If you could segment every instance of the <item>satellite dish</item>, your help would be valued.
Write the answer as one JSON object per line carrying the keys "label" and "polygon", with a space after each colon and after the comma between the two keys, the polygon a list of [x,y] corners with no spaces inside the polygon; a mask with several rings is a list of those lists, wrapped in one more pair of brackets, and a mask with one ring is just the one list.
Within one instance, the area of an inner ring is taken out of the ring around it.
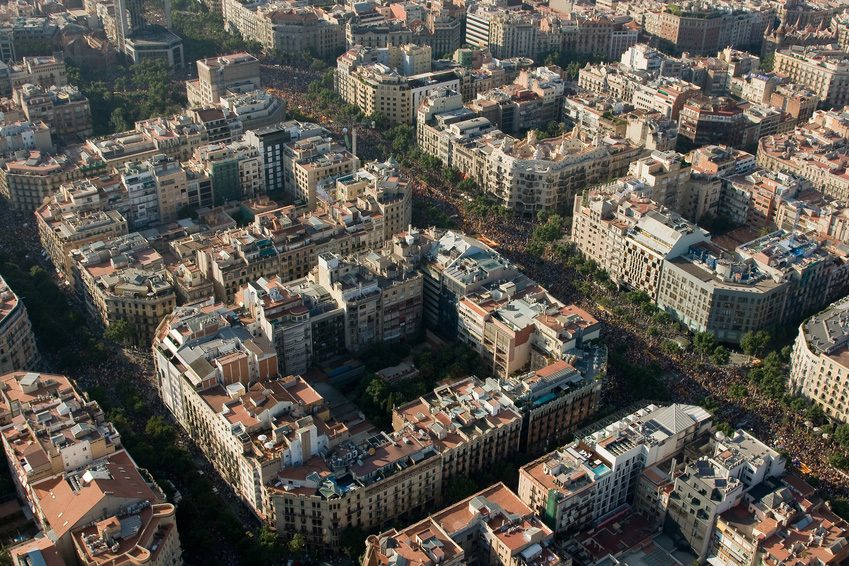
{"label": "satellite dish", "polygon": [[375,454],[375,450],[372,446],[368,451],[369,455],[373,455]]}

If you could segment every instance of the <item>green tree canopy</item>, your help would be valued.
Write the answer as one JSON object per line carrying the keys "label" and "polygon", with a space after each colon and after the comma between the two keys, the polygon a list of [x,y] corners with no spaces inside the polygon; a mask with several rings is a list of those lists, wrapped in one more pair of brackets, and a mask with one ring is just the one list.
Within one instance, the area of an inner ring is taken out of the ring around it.
{"label": "green tree canopy", "polygon": [[451,480],[446,491],[448,501],[453,502],[461,501],[479,491],[477,483],[470,478],[462,475],[458,475]]}
{"label": "green tree canopy", "polygon": [[127,320],[122,318],[110,324],[106,329],[103,334],[106,339],[119,344],[126,344],[134,337],[134,330]]}
{"label": "green tree canopy", "polygon": [[293,553],[299,553],[303,551],[306,545],[306,540],[304,536],[300,533],[296,533],[290,540],[288,544],[289,550]]}
{"label": "green tree canopy", "polygon": [[719,344],[711,355],[711,360],[714,364],[719,365],[725,365],[729,363],[730,359],[730,353],[728,349]]}
{"label": "green tree canopy", "polygon": [[761,330],[757,331],[749,331],[741,338],[740,345],[744,353],[751,356],[760,356],[772,339],[771,334],[765,330]]}
{"label": "green tree canopy", "polygon": [[718,345],[715,336],[712,332],[697,332],[693,338],[693,346],[695,347],[696,351],[703,355],[709,355],[715,352]]}

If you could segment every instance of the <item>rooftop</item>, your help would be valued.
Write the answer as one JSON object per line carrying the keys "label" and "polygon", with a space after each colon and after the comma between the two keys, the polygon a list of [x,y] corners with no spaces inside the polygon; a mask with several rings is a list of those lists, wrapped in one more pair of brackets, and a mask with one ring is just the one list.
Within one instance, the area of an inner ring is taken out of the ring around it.
{"label": "rooftop", "polygon": [[842,351],[849,341],[849,297],[833,304],[826,310],[813,316],[804,323],[804,332],[809,348],[818,354],[833,355],[838,356],[838,350]]}

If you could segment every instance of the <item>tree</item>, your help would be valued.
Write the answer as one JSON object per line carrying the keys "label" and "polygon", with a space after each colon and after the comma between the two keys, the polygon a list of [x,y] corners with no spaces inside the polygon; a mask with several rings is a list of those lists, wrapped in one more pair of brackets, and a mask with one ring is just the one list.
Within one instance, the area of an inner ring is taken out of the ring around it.
{"label": "tree", "polygon": [[112,113],[110,117],[109,124],[110,127],[113,132],[121,132],[128,131],[130,128],[127,122],[122,108],[116,108]]}
{"label": "tree", "polygon": [[845,424],[840,424],[834,431],[833,439],[845,448],[849,448],[849,425]]}
{"label": "tree", "polygon": [[702,355],[709,355],[715,352],[718,345],[715,336],[712,332],[697,332],[693,338],[693,344],[697,352],[698,352]]}
{"label": "tree", "polygon": [[300,533],[296,533],[290,540],[288,544],[289,550],[293,553],[298,553],[302,552],[306,545],[306,540],[304,536]]}
{"label": "tree", "polygon": [[355,560],[365,552],[365,541],[367,537],[367,533],[363,529],[356,527],[349,527],[342,531],[340,549],[342,553],[350,559]]}
{"label": "tree", "polygon": [[762,70],[768,71],[772,71],[774,67],[775,59],[775,51],[771,51],[771,52],[764,56],[761,61],[759,67]]}
{"label": "tree", "polygon": [[737,400],[741,400],[748,396],[748,389],[743,385],[739,383],[735,383],[730,386],[728,390],[729,396],[733,399]]}
{"label": "tree", "polygon": [[389,397],[390,391],[389,385],[382,379],[378,377],[374,377],[369,384],[366,391],[371,398],[375,405],[384,408]]}
{"label": "tree", "polygon": [[381,111],[379,110],[374,112],[370,115],[366,117],[366,121],[373,121],[378,128],[383,127],[388,121],[387,116]]}
{"label": "tree", "polygon": [[127,344],[133,337],[134,333],[133,329],[126,319],[122,318],[110,324],[104,332],[104,338],[113,342],[120,344]]}
{"label": "tree", "polygon": [[460,181],[457,185],[457,190],[462,193],[472,193],[478,191],[478,186],[476,182],[470,177],[466,177]]}
{"label": "tree", "polygon": [[804,414],[806,419],[811,421],[817,425],[821,425],[827,421],[827,417],[821,405],[814,403],[810,407],[806,409]]}
{"label": "tree", "polygon": [[145,428],[145,432],[154,444],[163,448],[173,443],[176,437],[174,428],[168,424],[162,416],[154,416],[147,420]]}
{"label": "tree", "polygon": [[733,426],[727,422],[722,421],[722,422],[717,423],[717,431],[722,432],[725,436],[730,438],[734,436],[735,431]]}
{"label": "tree", "polygon": [[668,312],[664,311],[660,311],[652,315],[652,321],[656,324],[669,324],[671,321],[671,317]]}
{"label": "tree", "polygon": [[833,466],[839,469],[845,469],[849,468],[849,459],[844,454],[838,453],[833,453],[829,458],[829,463]]}
{"label": "tree", "polygon": [[711,360],[714,364],[719,365],[725,365],[729,363],[730,359],[730,353],[728,349],[719,344],[711,355]]}
{"label": "tree", "polygon": [[458,475],[453,478],[449,484],[446,493],[448,500],[452,502],[460,501],[472,495],[478,491],[478,486],[476,482],[470,478],[462,475]]}
{"label": "tree", "polygon": [[760,356],[763,351],[772,339],[771,334],[765,330],[761,330],[759,331],[749,331],[741,338],[740,345],[745,354],[751,356]]}
{"label": "tree", "polygon": [[627,299],[632,303],[639,306],[652,303],[651,296],[647,292],[640,290],[627,293]]}
{"label": "tree", "polygon": [[668,340],[664,340],[660,346],[662,350],[671,355],[677,355],[680,351],[680,347],[678,343],[673,341]]}
{"label": "tree", "polygon": [[280,560],[284,551],[284,547],[276,532],[273,531],[268,525],[264,525],[259,532],[258,541],[261,550],[263,550],[268,562],[274,563]]}

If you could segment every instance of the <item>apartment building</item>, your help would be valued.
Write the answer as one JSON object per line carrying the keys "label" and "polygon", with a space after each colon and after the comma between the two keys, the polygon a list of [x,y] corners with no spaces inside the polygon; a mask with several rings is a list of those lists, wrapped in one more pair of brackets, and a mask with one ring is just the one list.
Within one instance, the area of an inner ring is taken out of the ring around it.
{"label": "apartment building", "polygon": [[282,537],[303,533],[309,549],[338,549],[341,533],[346,527],[377,528],[407,513],[419,513],[441,497],[441,463],[429,440],[408,433],[387,435],[343,406],[341,415],[329,408],[319,393],[298,376],[277,377],[277,356],[269,341],[253,337],[246,327],[230,323],[230,312],[221,305],[208,304],[180,308],[162,322],[153,346],[161,394],[167,406],[207,453],[225,479],[261,519],[277,527]]}
{"label": "apartment building", "polygon": [[676,540],[684,541],[701,560],[706,559],[713,542],[717,518],[742,502],[745,493],[747,498],[754,497],[752,488],[759,486],[762,491],[771,482],[771,478],[780,478],[784,473],[785,461],[777,452],[745,431],[737,430],[731,438],[718,433],[712,456],[703,456],[687,464],[681,472],[676,474],[672,488],[667,500],[667,508],[664,526],[666,532]]}
{"label": "apartment building", "polygon": [[836,419],[846,422],[849,418],[844,399],[849,369],[845,356],[847,338],[849,338],[849,325],[846,324],[845,313],[849,305],[849,301],[844,299],[832,304],[829,308],[805,321],[800,327],[791,358],[790,386],[793,391],[821,405],[827,414]]}
{"label": "apartment building", "polygon": [[767,28],[774,20],[775,12],[773,7],[742,6],[737,10],[726,10],[721,6],[708,4],[683,10],[679,6],[669,7],[659,12],[650,10],[645,14],[644,23],[645,31],[675,46],[678,50],[699,54],[712,54],[729,46],[737,48],[760,43]]}
{"label": "apartment building", "polygon": [[81,163],[78,154],[51,154],[38,150],[19,150],[12,157],[0,160],[0,191],[16,210],[30,212],[40,206],[45,198],[53,194],[64,183],[83,177],[85,163]]}
{"label": "apartment building", "polygon": [[684,539],[700,561],[706,558],[716,517],[740,503],[744,487],[743,483],[737,478],[730,475],[728,470],[720,463],[710,458],[704,458],[688,464],[682,474],[675,478],[674,488],[669,497],[665,526],[667,531],[676,537]]}
{"label": "apartment building", "polygon": [[691,174],[691,167],[685,164],[684,156],[673,151],[663,152],[654,151],[651,155],[632,162],[629,167],[629,175],[642,182],[643,186],[641,193],[657,204],[668,207],[682,215],[690,216],[688,203],[686,199],[687,187]]}
{"label": "apartment building", "polygon": [[764,482],[756,492],[752,491],[744,494],[742,503],[718,515],[709,553],[708,560],[720,560],[732,566],[746,566],[759,559],[762,563],[774,566],[780,562],[794,566],[812,558],[825,565],[837,564],[844,560],[849,552],[841,540],[846,536],[849,525],[831,511],[816,495],[816,490],[795,476],[789,475],[782,480],[770,479]]}
{"label": "apartment building", "polygon": [[186,172],[178,162],[162,154],[157,154],[142,162],[130,162],[115,170],[120,174],[122,184],[125,189],[129,203],[128,221],[130,226],[136,229],[148,226],[176,221],[182,209],[191,203],[188,190],[189,178]]}
{"label": "apartment building", "polygon": [[194,107],[187,110],[187,114],[202,130],[206,132],[206,141],[210,143],[222,142],[225,143],[230,143],[239,139],[243,132],[243,124],[230,110],[222,106],[206,106],[202,107]]}
{"label": "apartment building", "polygon": [[633,87],[633,93],[627,100],[633,105],[635,109],[648,111],[656,110],[662,113],[665,118],[678,122],[683,110],[691,100],[701,95],[701,88],[693,83],[676,78],[663,76],[643,84],[637,84],[628,87],[628,91]]}
{"label": "apartment building", "polygon": [[516,10],[510,11],[498,7],[493,4],[481,3],[475,3],[467,8],[466,19],[466,31],[465,40],[468,44],[483,48],[488,48],[495,58],[522,57],[535,57],[537,49],[537,31],[533,19],[533,14]]}
{"label": "apartment building", "polygon": [[285,120],[286,110],[286,101],[263,89],[258,89],[242,93],[236,93],[220,97],[219,104],[222,111],[233,117],[237,121],[241,123],[243,131],[254,129],[270,125],[275,125]]}
{"label": "apartment building", "polygon": [[625,136],[636,145],[642,146],[649,151],[659,151],[664,152],[674,150],[677,144],[678,129],[677,122],[669,119],[656,110],[646,111],[635,110],[624,117],[628,122]]}
{"label": "apartment building", "polygon": [[[236,296],[236,303],[246,311],[251,322],[246,324],[254,334],[261,335],[271,341],[278,353],[281,374],[305,373],[313,361],[323,361],[342,354],[348,349],[355,351],[378,341],[393,341],[414,335],[421,330],[421,290],[414,275],[407,285],[403,284],[405,275],[395,273],[400,268],[392,260],[384,261],[373,252],[368,257],[334,258],[358,265],[365,280],[376,280],[383,296],[375,303],[352,296],[347,274],[324,273],[324,254],[319,255],[317,268],[306,278],[285,283],[278,277],[262,278],[243,287]],[[372,295],[368,289],[364,288],[364,296]],[[359,307],[365,307],[361,314]]]}
{"label": "apartment building", "polygon": [[49,126],[52,135],[61,139],[82,139],[92,134],[92,121],[90,104],[88,99],[80,93],[77,87],[68,85],[60,87],[53,86],[47,89],[30,84],[25,84],[14,90],[14,101],[24,114],[27,120],[35,122],[42,121]]}
{"label": "apartment building", "polygon": [[404,22],[396,21],[363,21],[367,18],[359,16],[345,24],[345,41],[348,50],[356,46],[384,48],[394,45],[403,45],[413,43],[413,32]]}
{"label": "apartment building", "polygon": [[774,92],[781,81],[779,77],[772,73],[760,74],[750,73],[740,77],[734,77],[730,79],[730,92],[750,102],[758,104],[769,103]]}
{"label": "apartment building", "polygon": [[412,215],[412,187],[409,179],[400,172],[400,165],[391,157],[385,163],[371,162],[364,167],[351,174],[336,179],[336,200],[350,202],[361,200],[370,202],[369,209],[378,211],[383,215],[384,233],[387,240],[410,226]]}
{"label": "apartment building", "polygon": [[[229,311],[221,304],[209,301],[175,308],[163,318],[156,331],[152,345],[157,374],[159,393],[164,403],[183,427],[188,429],[189,419],[193,418],[187,405],[185,388],[202,386],[205,378],[209,378],[208,386],[226,378],[228,385],[246,383],[245,388],[261,378],[268,378],[277,376],[277,365],[276,354],[270,344],[262,338],[254,338],[246,328],[240,326],[232,327],[227,317]],[[220,364],[216,360],[219,356],[223,358]],[[215,346],[222,346],[222,350],[218,351]],[[193,368],[191,362],[197,362]]]}
{"label": "apartment building", "polygon": [[[596,131],[603,135],[628,137],[634,141],[628,134],[628,118],[625,112],[625,103],[613,97],[591,93],[585,93],[567,97],[563,100],[563,119],[569,118],[581,132]],[[637,110],[634,116],[646,114],[645,111]],[[654,114],[660,116],[659,112]]]}
{"label": "apartment building", "polygon": [[277,353],[280,375],[298,375],[306,373],[312,358],[313,343],[310,310],[301,296],[288,290],[278,276],[269,280],[262,278],[242,288],[237,295],[236,300],[253,318],[260,330],[262,336],[272,344]]}
{"label": "apartment building", "polygon": [[214,202],[218,206],[228,203],[256,197],[265,193],[266,187],[264,156],[260,154],[258,148],[246,141],[234,141],[232,142],[220,142],[202,146],[196,149],[192,161],[193,168],[197,171],[201,171],[209,178]]}
{"label": "apartment building", "polygon": [[721,341],[738,342],[746,332],[788,323],[842,296],[846,286],[846,272],[841,258],[800,233],[792,234],[778,231],[738,247],[733,255],[707,242],[691,246],[688,252],[664,261],[662,277],[657,295],[657,304],[693,332],[709,331]]}
{"label": "apartment building", "polygon": [[[417,143],[424,152],[437,157],[446,165],[453,166],[455,159],[460,160],[456,146],[467,146],[475,140],[487,134],[496,135],[500,132],[485,115],[496,117],[512,125],[515,119],[504,114],[514,110],[509,97],[505,97],[503,110],[501,101],[477,100],[470,103],[471,108],[464,108],[463,98],[459,92],[445,87],[434,91],[424,98],[417,111]],[[468,175],[473,165],[463,167]]]}
{"label": "apartment building", "polygon": [[844,162],[847,151],[846,138],[839,131],[835,131],[826,126],[821,120],[825,116],[815,114],[811,122],[790,133],[762,138],[759,142],[756,160],[757,164],[766,169],[794,174],[809,180],[815,189],[838,200],[849,198],[849,177],[846,173]]}
{"label": "apartment building", "polygon": [[36,496],[34,486],[45,479],[86,466],[121,449],[120,435],[105,418],[104,413],[96,402],[87,402],[65,376],[19,371],[5,374],[1,378],[0,402],[3,443],[19,496],[30,501]]}
{"label": "apartment building", "polygon": [[31,324],[25,307],[22,301],[0,276],[0,373],[5,374],[17,370],[29,370],[35,368],[40,361],[40,354],[37,348]]}
{"label": "apartment building", "polygon": [[215,296],[229,305],[242,286],[263,277],[279,276],[287,282],[304,277],[316,264],[317,255],[324,252],[347,254],[380,247],[384,237],[382,217],[366,209],[355,209],[343,203],[325,214],[303,215],[292,206],[257,214],[252,224],[244,228],[231,227],[200,235],[196,235],[176,241],[172,245],[177,257],[193,257],[202,276],[213,283]]}
{"label": "apartment building", "polygon": [[395,255],[419,263],[424,279],[424,316],[427,327],[451,339],[456,338],[459,326],[458,305],[462,298],[488,284],[503,279],[513,279],[519,275],[518,267],[482,242],[460,233],[431,230],[422,233],[414,229],[395,237],[392,242]]}
{"label": "apartment building", "polygon": [[437,387],[433,392],[393,409],[392,424],[394,431],[426,436],[440,455],[442,462],[442,481],[447,482],[456,476],[467,476],[484,471],[492,462],[507,459],[519,450],[522,417],[513,407],[510,399],[502,393],[496,381],[489,379],[483,382],[474,376],[452,384]]}
{"label": "apartment building", "polygon": [[390,560],[413,564],[421,564],[438,563],[447,566],[460,566],[468,563],[467,558],[463,550],[437,522],[430,518],[405,528],[394,528],[384,533],[379,537],[372,535],[366,541],[368,553],[362,564],[369,566],[376,566]]}
{"label": "apartment building", "polygon": [[323,180],[329,189],[335,180],[356,171],[360,166],[359,158],[329,137],[318,135],[282,144],[282,158],[284,185],[284,190],[299,202],[307,205],[310,211],[315,210],[318,202],[318,186]]}
{"label": "apartment building", "polygon": [[9,69],[9,74],[12,88],[16,89],[26,84],[33,84],[48,90],[52,86],[62,87],[68,84],[66,65],[61,56],[51,55],[49,56],[25,56],[21,58],[20,64],[12,64]]}
{"label": "apartment building", "polygon": [[507,378],[519,371],[541,369],[555,362],[575,356],[587,344],[599,338],[600,325],[596,319],[574,305],[565,306],[525,277],[517,277],[507,282],[485,285],[461,299],[458,305],[458,338],[467,343],[480,355],[487,366],[498,378]]}
{"label": "apartment building", "polygon": [[709,145],[697,149],[688,156],[695,174],[711,177],[724,177],[745,174],[753,170],[756,165],[755,156],[747,152],[729,146],[715,145]]}
{"label": "apartment building", "polygon": [[399,262],[388,256],[373,251],[366,254],[344,258],[339,255],[327,252],[318,254],[318,266],[315,281],[328,290],[345,314],[346,347],[349,351],[358,352],[375,342],[395,342],[415,337],[422,330],[422,275],[411,265]]}
{"label": "apartment building", "polygon": [[71,252],[74,289],[92,316],[107,326],[123,319],[133,328],[135,341],[142,343],[149,341],[162,318],[176,306],[176,296],[164,266],[162,256],[150,246],[145,238],[134,232],[106,242],[101,241],[83,246]]}
{"label": "apartment building", "polygon": [[582,369],[577,369],[564,360],[556,361],[545,367],[500,381],[501,389],[513,403],[515,408],[522,416],[522,430],[520,438],[520,452],[531,455],[540,454],[564,443],[579,426],[593,417],[600,403],[602,382],[597,376],[606,366],[606,351],[586,348],[581,354],[582,358],[569,358]]}
{"label": "apartment building", "polygon": [[583,142],[572,134],[539,141],[532,130],[525,139],[517,141],[509,137],[491,143],[479,157],[485,168],[485,191],[499,204],[527,217],[535,217],[541,209],[554,209],[572,200],[577,192],[586,187],[624,174],[629,163],[642,154],[643,149],[634,145],[626,139],[597,137],[590,143]]}
{"label": "apartment building", "polygon": [[795,46],[787,50],[777,51],[775,55],[774,72],[794,82],[810,88],[824,105],[831,107],[841,108],[849,103],[849,58],[845,51],[832,49],[831,47],[813,46],[809,47]]}
{"label": "apartment building", "polygon": [[253,56],[248,53],[237,53],[222,56],[212,59],[207,58],[196,61],[198,80],[186,82],[187,95],[189,104],[195,106],[204,106],[218,104],[220,98],[233,93],[238,93],[261,88],[259,61]]}
{"label": "apartment building", "polygon": [[606,269],[613,281],[632,289],[645,291],[655,298],[660,285],[665,260],[685,254],[695,244],[709,241],[710,235],[704,230],[671,211],[663,209],[649,200],[638,196],[629,185],[633,182],[625,179],[622,186],[618,183],[575,198],[574,221],[572,241],[585,256],[596,261],[600,268]]}
{"label": "apartment building", "polygon": [[759,104],[752,104],[743,111],[744,121],[744,127],[740,144],[746,147],[750,147],[756,144],[760,138],[777,134],[780,129],[784,130],[787,127],[781,123],[783,117],[782,113],[778,110],[768,106]]}
{"label": "apartment building", "polygon": [[543,67],[531,71],[525,70],[521,71],[513,84],[495,88],[482,92],[478,92],[476,98],[467,102],[466,106],[476,112],[478,116],[488,119],[500,129],[509,134],[530,129],[543,128],[552,120],[559,121],[564,99],[564,82],[558,74]]}
{"label": "apartment building", "polygon": [[[367,538],[364,562],[365,566],[375,566],[394,560],[405,560],[409,552],[410,557],[421,556],[426,562],[453,564],[487,563],[495,566],[509,566],[520,564],[531,566],[561,566],[564,562],[553,542],[553,532],[535,516],[531,510],[501,482],[432,515],[423,521],[403,530],[393,529]],[[412,541],[406,533],[417,533]],[[443,547],[441,540],[454,543]]]}
{"label": "apartment building", "polygon": [[324,130],[318,125],[309,123],[301,123],[294,120],[257,128],[246,131],[242,141],[255,147],[263,160],[265,172],[265,193],[274,193],[284,190],[284,180],[281,155],[283,150],[283,144],[298,139],[311,137],[322,134]]}
{"label": "apartment building", "polygon": [[813,231],[818,237],[827,241],[845,241],[847,237],[848,220],[846,207],[837,201],[822,197],[817,191],[806,191],[793,198],[780,202],[775,217],[775,226],[786,231],[791,231],[795,225],[798,230],[808,233]]}
{"label": "apartment building", "polygon": [[284,467],[299,467],[340,439],[336,435],[347,432],[344,425],[324,422],[328,416],[322,397],[300,377],[276,378],[276,355],[268,342],[261,339],[250,340],[250,334],[243,328],[223,328],[214,335],[212,340],[185,346],[175,354],[181,357],[195,358],[194,363],[203,367],[183,377],[182,392],[187,421],[186,428],[208,456],[223,478],[260,519],[267,519],[268,513],[263,487]]}
{"label": "apartment building", "polygon": [[744,225],[756,231],[773,226],[778,226],[778,210],[784,200],[791,201],[798,194],[811,190],[811,183],[794,175],[760,169],[757,169],[748,174],[727,177],[723,182],[723,190],[719,208],[719,214],[737,224]]}
{"label": "apartment building", "polygon": [[548,52],[565,51],[580,53],[602,53],[611,58],[617,58],[626,50],[637,43],[637,30],[630,25],[632,21],[630,17],[610,14],[585,14],[575,11],[568,14],[551,10],[530,11],[503,7],[494,2],[474,2],[467,8],[465,43],[487,49],[497,58],[525,57],[534,58]]}
{"label": "apartment building", "polygon": [[30,121],[16,121],[6,120],[0,127],[0,154],[8,155],[23,150],[38,150],[50,153],[55,151],[50,129],[43,121],[34,122]]}
{"label": "apartment building", "polygon": [[96,402],[87,401],[65,376],[17,372],[0,376],[0,407],[2,440],[19,496],[28,503],[37,524],[46,535],[11,551],[18,564],[123,564],[140,561],[157,566],[169,566],[183,564],[175,518],[176,507],[165,502],[165,496],[147,473],[139,470],[131,457],[121,446],[120,437]]}
{"label": "apartment building", "polygon": [[342,434],[326,457],[313,456],[302,467],[285,467],[267,487],[267,499],[277,531],[286,537],[300,532],[305,538],[309,549],[320,551],[339,548],[342,542],[341,535],[345,528],[382,529],[406,517],[421,516],[441,501],[443,492],[441,460],[429,439],[406,433],[390,435],[378,432],[361,422]]}
{"label": "apartment building", "polygon": [[[282,9],[265,11],[258,15],[259,24],[261,31],[259,36],[254,38],[263,43],[264,48],[299,54],[308,49],[317,57],[325,59],[337,56],[345,47],[345,32],[344,25],[320,9],[307,8],[287,9]],[[231,5],[238,0],[224,0],[224,4]]]}
{"label": "apartment building", "polygon": [[107,190],[88,180],[65,185],[35,212],[41,245],[47,253],[54,265],[66,279],[71,277],[71,265],[69,254],[71,250],[98,241],[108,240],[128,233],[127,221],[118,209],[125,207],[118,205],[114,210],[109,206],[126,200],[126,193],[121,199],[120,182],[101,184],[116,188],[112,195],[107,196]]}
{"label": "apartment building", "polygon": [[632,72],[626,67],[619,65],[600,64],[595,66],[588,65],[579,70],[578,83],[581,88],[598,94],[607,95],[625,101],[633,101],[636,86],[648,83],[648,78]]}
{"label": "apartment building", "polygon": [[347,103],[357,105],[367,116],[380,111],[390,123],[411,123],[421,100],[430,92],[444,86],[458,91],[460,85],[458,76],[451,70],[443,71],[430,71],[413,75],[403,75],[383,63],[371,63],[357,66],[338,65],[336,73],[336,89]]}
{"label": "apartment building", "polygon": [[726,97],[710,98],[703,96],[698,96],[688,100],[682,107],[679,120],[679,135],[687,139],[696,147],[707,145],[739,145],[742,140],[742,134],[745,126],[746,118],[742,109],[731,99]]}
{"label": "apartment building", "polygon": [[571,445],[525,465],[520,469],[519,488],[518,492],[523,502],[533,509],[559,532],[574,530],[593,521],[601,521],[618,513],[634,502],[635,490],[642,470],[680,455],[688,445],[706,440],[712,430],[711,415],[700,407],[678,404],[662,407],[650,404],[614,422],[600,422],[579,432],[578,439]]}
{"label": "apartment building", "polygon": [[162,154],[174,159],[183,160],[189,159],[197,147],[209,142],[209,135],[202,123],[196,123],[188,114],[165,118],[154,118],[136,123],[133,130],[86,140],[84,151],[90,156],[92,161],[101,163],[105,171],[120,167],[128,163],[145,161],[155,155]]}
{"label": "apartment building", "polygon": [[566,446],[521,467],[519,473],[518,497],[536,512],[555,533],[578,530],[592,520],[594,503],[596,474],[590,462],[573,446]]}

